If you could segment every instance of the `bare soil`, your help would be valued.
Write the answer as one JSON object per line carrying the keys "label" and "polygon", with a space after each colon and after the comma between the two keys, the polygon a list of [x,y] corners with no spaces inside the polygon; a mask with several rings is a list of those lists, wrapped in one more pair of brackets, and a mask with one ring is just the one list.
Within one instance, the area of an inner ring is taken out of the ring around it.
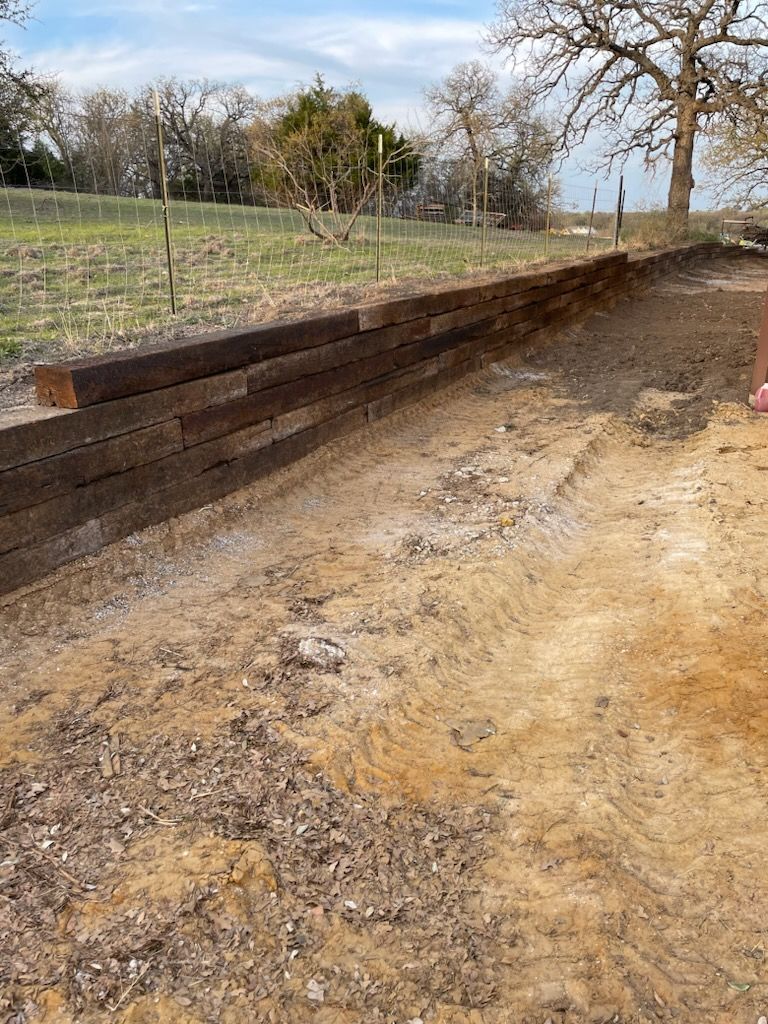
{"label": "bare soil", "polygon": [[768,261],[757,256],[683,272],[644,296],[597,315],[547,348],[493,368],[218,504],[140,534],[4,601],[0,614],[0,1021],[351,1024],[586,1024],[666,1021],[754,1024],[768,1009],[767,921],[768,665],[765,660],[768,423],[744,406]]}

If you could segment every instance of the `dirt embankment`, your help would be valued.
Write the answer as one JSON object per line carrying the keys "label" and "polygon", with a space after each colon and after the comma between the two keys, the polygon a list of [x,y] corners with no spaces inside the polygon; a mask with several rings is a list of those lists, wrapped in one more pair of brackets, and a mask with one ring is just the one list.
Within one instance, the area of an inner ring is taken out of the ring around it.
{"label": "dirt embankment", "polygon": [[640,299],[618,305],[517,365],[500,365],[360,436],[345,440],[227,501],[128,540],[5,603],[1,612],[0,1008],[13,1021],[234,1022],[488,1024],[596,1024],[610,1021],[753,1022],[768,1009],[765,925],[768,867],[764,836],[768,717],[764,637],[768,425],[744,407],[767,264],[758,259],[686,272]]}

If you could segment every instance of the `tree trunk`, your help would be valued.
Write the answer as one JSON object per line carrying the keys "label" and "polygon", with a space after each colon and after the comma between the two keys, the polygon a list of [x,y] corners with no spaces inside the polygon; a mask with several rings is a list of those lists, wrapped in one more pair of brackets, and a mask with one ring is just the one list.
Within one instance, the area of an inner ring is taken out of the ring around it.
{"label": "tree trunk", "polygon": [[667,222],[670,241],[679,241],[687,236],[690,198],[694,183],[692,175],[694,148],[697,130],[696,114],[692,104],[681,106],[678,110],[671,178],[668,199]]}
{"label": "tree trunk", "polygon": [[337,230],[329,230],[322,222],[319,217],[319,211],[314,210],[309,206],[305,206],[294,202],[295,207],[303,217],[308,228],[312,234],[324,241],[339,245],[348,242],[351,232],[365,205],[369,200],[375,190],[375,183],[364,189],[363,195],[350,214],[348,223],[344,226],[339,224]]}

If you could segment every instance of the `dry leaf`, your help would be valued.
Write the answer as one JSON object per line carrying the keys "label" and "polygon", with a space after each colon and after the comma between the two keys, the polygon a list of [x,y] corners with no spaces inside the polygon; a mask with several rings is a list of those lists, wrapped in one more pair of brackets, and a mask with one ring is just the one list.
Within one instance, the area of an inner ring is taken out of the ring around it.
{"label": "dry leaf", "polygon": [[446,720],[446,724],[451,730],[453,742],[462,749],[470,751],[474,744],[496,734],[495,724],[489,719],[484,720],[464,721]]}

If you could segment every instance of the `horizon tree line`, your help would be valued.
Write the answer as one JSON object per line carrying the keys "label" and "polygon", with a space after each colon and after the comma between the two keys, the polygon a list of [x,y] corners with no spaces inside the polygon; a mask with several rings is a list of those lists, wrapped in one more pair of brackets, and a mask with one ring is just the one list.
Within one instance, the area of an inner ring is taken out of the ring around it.
{"label": "horizon tree line", "polygon": [[[158,199],[161,195],[154,94],[158,94],[168,189],[172,200],[289,207],[300,213],[310,234],[324,241],[345,242],[360,214],[370,212],[380,173],[383,177],[388,211],[400,217],[440,194],[450,208],[469,208],[477,222],[484,155],[494,160],[488,193],[498,203],[502,194],[517,195],[522,206],[539,204],[552,157],[551,133],[541,117],[531,115],[521,92],[501,90],[496,75],[477,61],[462,65],[427,93],[431,130],[406,132],[376,117],[370,102],[359,87],[333,88],[319,74],[307,85],[270,100],[260,100],[241,85],[164,77],[133,92],[104,87],[74,92],[55,80],[0,84],[0,185],[50,187],[107,195]],[[379,136],[382,140],[381,166],[378,149]]]}
{"label": "horizon tree line", "polygon": [[[761,5],[738,0],[631,0],[622,3],[582,0],[497,0],[497,17],[486,33],[486,44],[505,59],[513,74],[506,89],[492,69],[477,60],[462,63],[424,93],[430,130],[406,133],[377,119],[360,87],[332,88],[321,78],[270,101],[251,95],[243,86],[173,78],[157,80],[171,195],[191,200],[286,204],[301,212],[311,233],[323,239],[343,239],[342,214],[353,219],[369,204],[379,167],[375,141],[380,133],[386,139],[382,163],[388,180],[419,189],[421,169],[433,158],[445,160],[442,187],[454,189],[477,221],[480,181],[486,156],[494,162],[493,182],[524,192],[535,203],[553,162],[599,131],[603,145],[595,167],[607,170],[640,152],[648,169],[669,162],[668,231],[672,240],[686,234],[697,156],[724,200],[768,205],[768,136],[764,127],[768,101],[768,18]],[[107,87],[74,94],[54,80],[37,80],[29,70],[20,70],[9,51],[0,44],[0,183],[84,187],[117,195],[158,196],[159,166],[154,139],[152,85],[131,93]],[[29,0],[0,0],[0,21],[23,25],[30,15]],[[557,109],[557,118],[542,112]]]}

